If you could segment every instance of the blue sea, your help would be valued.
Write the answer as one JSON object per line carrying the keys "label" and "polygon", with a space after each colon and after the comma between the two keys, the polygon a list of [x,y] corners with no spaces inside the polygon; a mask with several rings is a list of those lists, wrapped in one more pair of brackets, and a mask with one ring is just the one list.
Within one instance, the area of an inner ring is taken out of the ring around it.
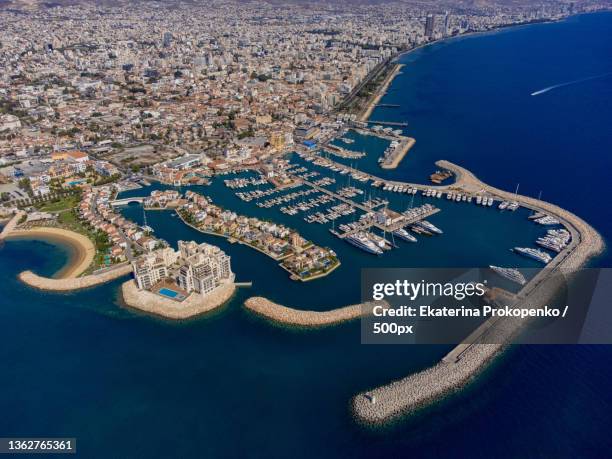
{"label": "blue sea", "polygon": [[[233,300],[218,313],[179,324],[149,317],[121,307],[118,289],[123,279],[94,289],[68,294],[44,294],[22,285],[15,276],[27,268],[46,276],[57,272],[70,254],[66,248],[38,241],[9,241],[0,248],[0,274],[4,282],[0,299],[0,437],[76,437],[79,457],[187,458],[488,457],[610,457],[612,442],[612,349],[608,346],[514,346],[467,389],[418,415],[382,431],[362,428],[351,420],[348,401],[355,393],[433,365],[449,350],[449,346],[361,346],[358,322],[318,331],[297,331],[274,326],[246,312],[241,305],[248,296],[262,295],[291,306],[320,310],[359,301],[358,277],[361,267],[482,266],[497,264],[536,265],[509,252],[514,245],[529,245],[544,230],[526,220],[527,212],[510,213],[436,200],[442,211],[429,220],[444,229],[444,235],[407,243],[377,259],[331,237],[327,227],[241,201],[217,179],[209,186],[195,189],[242,214],[265,217],[298,229],[309,239],[337,250],[343,265],[330,276],[310,283],[293,283],[274,261],[245,247],[189,229],[168,211],[147,212],[146,217],[158,236],[173,244],[180,239],[214,242],[230,254],[239,281],[254,281],[251,289],[240,289]],[[537,196],[575,211],[610,240],[612,231],[609,197],[612,142],[612,76],[601,76],[612,71],[612,13],[577,16],[559,23],[527,26],[444,41],[402,56],[403,73],[394,81],[382,103],[401,105],[397,108],[376,108],[371,119],[408,122],[405,132],[418,140],[398,169],[385,176],[425,183],[437,159],[448,159],[466,167],[494,186]],[[367,157],[353,164],[383,175],[375,160],[386,145],[372,138],[356,138],[350,149],[367,150]],[[393,208],[420,204],[424,199],[388,195]],[[121,212],[141,223],[145,214],[140,206],[126,206]],[[530,94],[542,89],[595,76],[601,77],[561,86],[536,96]],[[608,251],[592,263],[598,266],[611,266]],[[150,192],[146,189],[125,194],[137,196]]]}

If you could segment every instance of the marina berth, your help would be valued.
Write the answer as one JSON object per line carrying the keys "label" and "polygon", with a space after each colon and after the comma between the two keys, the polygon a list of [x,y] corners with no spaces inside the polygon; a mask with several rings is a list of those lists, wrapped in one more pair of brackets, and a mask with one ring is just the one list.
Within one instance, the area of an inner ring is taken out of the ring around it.
{"label": "marina berth", "polygon": [[[442,361],[432,367],[391,383],[356,394],[351,403],[353,414],[358,422],[370,425],[383,425],[388,424],[407,414],[413,413],[437,401],[467,385],[497,356],[502,352],[527,322],[519,319],[508,318],[503,320],[488,320],[479,326],[473,333],[446,355]],[[568,242],[560,253],[550,260],[546,268],[524,284],[510,308],[520,308],[547,305],[555,295],[559,287],[557,277],[550,275],[560,271],[568,276],[583,267],[591,258],[600,254],[605,246],[602,237],[587,223],[572,213],[555,205],[537,199],[503,191],[487,185],[479,180],[468,170],[447,161],[437,161],[438,167],[451,171],[457,178],[454,186],[472,194],[488,193],[502,200],[515,200],[518,204],[544,216],[548,216],[564,226],[563,232],[552,234],[561,237]],[[497,337],[496,344],[488,344],[483,338],[492,334]]]}
{"label": "marina berth", "polygon": [[521,285],[525,285],[527,281],[524,276],[519,270],[512,268],[506,268],[490,265],[489,268],[496,273],[501,276],[512,281]]}

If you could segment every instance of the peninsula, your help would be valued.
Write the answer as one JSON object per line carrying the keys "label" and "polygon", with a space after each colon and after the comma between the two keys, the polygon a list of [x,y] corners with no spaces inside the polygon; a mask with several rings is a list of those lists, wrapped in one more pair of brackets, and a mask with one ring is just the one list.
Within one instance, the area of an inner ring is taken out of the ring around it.
{"label": "peninsula", "polygon": [[135,309],[169,319],[187,319],[214,310],[228,301],[235,291],[235,276],[231,269],[230,257],[217,247],[206,243],[202,243],[179,241],[177,251],[169,247],[164,247],[144,254],[133,261],[130,268],[134,274],[134,279],[124,283],[121,290],[124,303],[128,306]]}

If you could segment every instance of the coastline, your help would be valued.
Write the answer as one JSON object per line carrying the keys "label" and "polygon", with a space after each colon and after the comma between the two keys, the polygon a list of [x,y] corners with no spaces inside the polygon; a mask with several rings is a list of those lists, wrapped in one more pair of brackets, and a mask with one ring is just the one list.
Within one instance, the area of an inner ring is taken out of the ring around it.
{"label": "coastline", "polygon": [[410,137],[406,137],[402,144],[399,148],[399,151],[395,152],[391,161],[390,162],[384,161],[381,164],[381,168],[387,170],[396,169],[401,162],[405,156],[416,143],[416,139]]}
{"label": "coastline", "polygon": [[235,293],[236,286],[233,281],[221,285],[205,297],[193,293],[187,298],[181,302],[179,302],[145,290],[139,290],[136,284],[132,279],[123,283],[121,287],[121,295],[125,305],[136,310],[166,319],[179,320],[189,319],[215,310],[229,301]]}
{"label": "coastline", "polygon": [[[489,319],[470,334],[463,343],[459,344],[434,366],[401,379],[356,395],[351,402],[353,414],[358,422],[367,425],[383,425],[438,401],[453,392],[460,390],[481,373],[493,359],[503,352],[527,322],[519,319]],[[451,187],[458,188],[469,193],[484,191],[498,198],[518,201],[524,207],[555,216],[572,235],[571,243],[562,251],[519,292],[517,302],[510,307],[521,308],[531,305],[544,306],[552,299],[558,287],[557,280],[552,274],[561,273],[568,277],[582,267],[592,258],[603,252],[605,244],[601,235],[583,220],[572,213],[555,205],[536,199],[503,191],[482,182],[468,170],[447,161],[437,161],[436,165],[455,173],[456,181]],[[482,338],[495,334],[495,344],[489,344]]]}
{"label": "coastline", "polygon": [[395,66],[395,68],[387,74],[384,80],[376,90],[366,105],[364,111],[359,117],[359,121],[367,122],[376,106],[385,95],[390,85],[400,72],[400,71],[406,64],[401,64],[394,62],[392,62],[389,64]]}
{"label": "coastline", "polygon": [[246,309],[255,314],[278,324],[306,328],[318,328],[335,325],[362,317],[362,316],[370,314],[374,306],[381,304],[388,306],[385,302],[373,302],[351,305],[331,310],[323,311],[301,310],[288,307],[275,303],[263,297],[251,297],[245,301],[244,305]]}
{"label": "coastline", "polygon": [[[189,227],[203,234],[225,238],[231,243],[237,243],[241,245],[244,245],[261,253],[276,261],[280,267],[291,275],[296,275],[285,267],[282,263],[285,259],[289,258],[293,255],[285,255],[280,257],[276,257],[272,254],[244,241],[225,234],[210,231],[199,228],[187,222],[179,212],[175,210],[175,212],[183,223]],[[328,275],[340,266],[340,261],[338,260],[337,264],[327,271],[307,278],[303,278],[298,275],[298,280],[305,282],[324,277]]]}
{"label": "coastline", "polygon": [[513,24],[501,25],[488,30],[468,32],[451,36],[444,37],[425,43],[420,44],[410,49],[398,52],[386,65],[395,65],[396,69],[388,75],[371,96],[362,113],[358,116],[358,120],[362,122],[367,122],[377,105],[385,94],[388,88],[398,74],[400,69],[407,64],[397,63],[400,58],[432,45],[439,44],[449,41],[460,39],[473,37],[496,33],[507,30],[541,24],[552,24],[564,21],[573,16],[577,16],[577,14],[554,20],[542,20]]}
{"label": "coastline", "polygon": [[74,254],[67,263],[54,277],[58,279],[71,279],[76,278],[88,269],[91,265],[95,256],[96,250],[92,242],[84,236],[78,233],[60,228],[48,227],[35,227],[25,230],[15,229],[9,232],[5,237],[7,239],[19,239],[26,240],[30,239],[46,241],[67,245],[73,250]]}

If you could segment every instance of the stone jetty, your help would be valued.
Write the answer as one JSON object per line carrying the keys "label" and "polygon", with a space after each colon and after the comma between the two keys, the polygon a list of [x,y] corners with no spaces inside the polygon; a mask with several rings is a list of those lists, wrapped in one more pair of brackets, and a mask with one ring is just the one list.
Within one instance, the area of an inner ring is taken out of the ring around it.
{"label": "stone jetty", "polygon": [[[391,422],[402,416],[413,412],[463,387],[479,374],[513,339],[529,321],[519,319],[508,318],[486,321],[466,339],[466,343],[459,344],[439,363],[431,368],[383,386],[356,395],[351,403],[354,414],[359,423],[378,425]],[[479,180],[469,171],[446,161],[438,161],[437,165],[456,174],[456,182],[451,186],[469,193],[487,193],[500,199],[517,201],[521,206],[556,217],[572,234],[572,242],[551,261],[549,265],[524,286],[517,296],[517,302],[511,307],[518,308],[544,306],[550,302],[558,286],[559,275],[571,278],[572,273],[584,266],[589,259],[600,254],[604,248],[603,239],[592,227],[574,214],[555,205],[532,198],[503,191],[485,184]]]}
{"label": "stone jetty", "polygon": [[21,281],[32,287],[43,290],[54,291],[67,291],[78,290],[91,287],[105,283],[131,273],[132,269],[131,265],[122,265],[99,274],[93,274],[80,277],[57,279],[40,276],[30,271],[21,272],[18,277]]}
{"label": "stone jetty", "polygon": [[381,168],[386,169],[393,169],[397,168],[400,163],[408,152],[414,145],[417,141],[411,137],[402,137],[400,144],[396,147],[395,151],[386,159],[381,163]]}
{"label": "stone jetty", "polygon": [[218,287],[211,293],[204,297],[195,293],[190,294],[184,301],[178,301],[144,290],[139,290],[135,282],[131,280],[122,284],[121,288],[123,300],[127,306],[151,314],[168,319],[179,320],[189,319],[195,316],[210,312],[220,307],[228,301],[234,293],[236,288],[234,282],[229,282]]}
{"label": "stone jetty", "polygon": [[245,301],[245,307],[252,312],[274,322],[285,325],[313,328],[335,325],[347,321],[359,318],[365,315],[371,314],[374,306],[382,304],[383,306],[388,307],[387,302],[373,302],[351,305],[331,310],[325,311],[300,310],[277,304],[263,297],[251,297]]}
{"label": "stone jetty", "polygon": [[8,222],[3,228],[0,234],[0,241],[6,238],[15,228],[19,222],[19,221],[26,213],[23,211],[18,211]]}

